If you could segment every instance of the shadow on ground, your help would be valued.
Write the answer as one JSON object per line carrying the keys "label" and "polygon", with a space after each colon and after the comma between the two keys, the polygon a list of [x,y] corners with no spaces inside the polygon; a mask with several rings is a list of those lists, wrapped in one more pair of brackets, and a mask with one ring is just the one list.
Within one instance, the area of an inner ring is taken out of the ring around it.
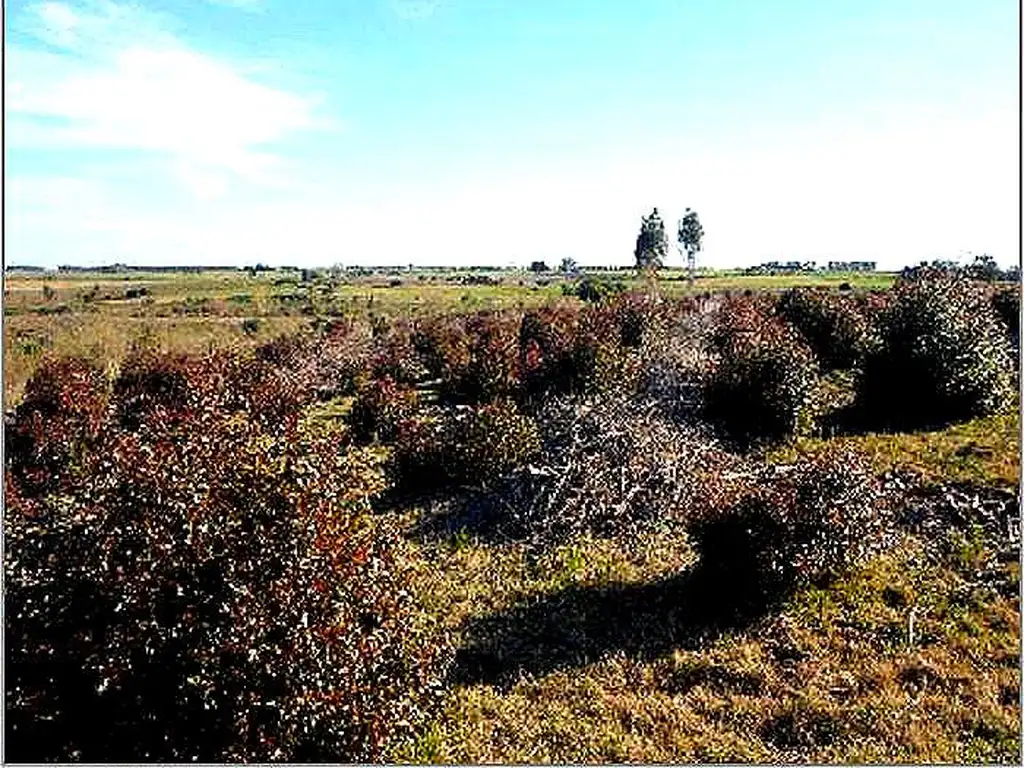
{"label": "shadow on ground", "polygon": [[584,666],[617,651],[646,662],[669,654],[676,649],[694,649],[711,642],[724,632],[744,629],[771,612],[783,600],[783,595],[766,596],[740,582],[700,568],[660,580],[638,585],[576,586],[514,606],[510,610],[473,620],[466,628],[466,642],[456,656],[453,683],[486,684],[508,688],[523,674],[540,676],[561,669]]}

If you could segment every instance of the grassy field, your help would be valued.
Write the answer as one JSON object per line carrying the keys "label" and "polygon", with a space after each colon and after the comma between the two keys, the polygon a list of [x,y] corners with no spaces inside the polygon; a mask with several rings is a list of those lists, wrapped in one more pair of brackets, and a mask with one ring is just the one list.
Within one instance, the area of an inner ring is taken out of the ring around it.
{"label": "grassy field", "polygon": [[[425,606],[467,647],[483,650],[460,657],[460,675],[446,692],[442,710],[391,758],[404,762],[976,762],[1013,762],[1020,754],[1020,662],[1019,561],[999,560],[989,582],[976,577],[996,555],[989,540],[970,531],[934,541],[908,534],[895,549],[854,569],[830,585],[801,589],[770,613],[727,632],[702,633],[688,610],[686,589],[679,576],[696,560],[687,538],[666,531],[636,539],[584,537],[538,554],[517,543],[493,543],[463,532],[443,539],[413,539],[424,564],[418,586]],[[227,273],[187,274],[9,276],[5,279],[4,406],[14,406],[32,372],[45,354],[83,354],[114,367],[134,343],[190,352],[225,345],[249,345],[308,328],[332,317],[410,314],[532,306],[562,296],[562,277],[507,274],[495,285],[461,284],[459,275],[397,274],[346,280],[323,275],[305,283],[298,275]],[[975,488],[1017,490],[1020,471],[1020,420],[1016,411],[929,432],[798,439],[763,456],[769,464],[785,464],[841,447],[867,457],[876,472],[908,472],[926,485],[958,483]],[[658,286],[668,296],[707,292],[775,290],[802,285],[887,289],[895,278],[889,274],[757,277],[723,273],[703,276],[691,286],[679,270],[665,272]],[[428,510],[415,506],[392,510],[412,530]],[[623,273],[628,286],[644,283]]]}
{"label": "grassy field", "polygon": [[[534,306],[560,296],[567,277],[553,274],[511,273],[474,273],[495,280],[495,284],[471,284],[472,272],[398,272],[345,279],[324,273],[304,283],[300,273],[227,271],[192,273],[61,273],[45,276],[18,274],[4,276],[4,397],[8,407],[17,402],[25,382],[44,354],[83,354],[106,363],[116,363],[133,344],[151,344],[163,349],[192,352],[227,344],[253,344],[316,325],[317,318],[345,316],[409,315]],[[666,297],[715,291],[774,290],[806,285],[837,286],[845,281],[858,288],[879,289],[891,286],[893,275],[852,273],[767,277],[725,273],[706,273],[689,286],[681,270],[664,270],[657,284]],[[636,289],[647,284],[630,271],[594,273]]]}

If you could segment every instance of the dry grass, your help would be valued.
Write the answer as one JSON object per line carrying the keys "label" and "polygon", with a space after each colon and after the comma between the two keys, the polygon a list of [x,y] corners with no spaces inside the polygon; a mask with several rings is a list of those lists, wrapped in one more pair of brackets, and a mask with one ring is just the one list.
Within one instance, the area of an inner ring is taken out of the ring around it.
{"label": "dry grass", "polygon": [[919,475],[925,482],[946,481],[968,482],[1013,487],[1018,485],[1020,473],[1020,426],[1019,411],[974,420],[937,431],[909,433],[859,435],[826,439],[799,438],[791,445],[771,452],[767,459],[776,464],[809,457],[838,448],[845,448],[868,456],[879,473],[894,469],[902,469]]}
{"label": "dry grass", "polygon": [[[477,683],[455,685],[442,711],[396,759],[417,762],[700,762],[709,761],[916,762],[1013,761],[1019,749],[1019,606],[1016,598],[978,589],[961,598],[966,574],[948,562],[925,564],[919,542],[870,563],[828,588],[801,592],[779,611],[746,629],[722,635],[703,646],[650,658],[627,649],[541,674],[524,673],[509,687]],[[454,629],[470,618],[507,610],[511,603],[530,602],[565,589],[567,583],[595,589],[610,583],[643,583],[680,568],[690,557],[678,541],[651,541],[650,549],[629,553],[610,542],[590,541],[579,542],[572,558],[563,549],[531,572],[516,553],[467,544],[445,554],[436,551],[435,609],[448,616]],[[914,642],[907,637],[909,611],[917,617]],[[657,635],[657,626],[635,626],[636,636]]]}
{"label": "dry grass", "polygon": [[304,319],[284,316],[260,319],[256,333],[246,333],[239,318],[195,317],[121,317],[102,312],[81,312],[72,314],[52,315],[27,314],[4,318],[4,401],[7,408],[16,405],[26,382],[45,355],[82,355],[107,367],[116,366],[133,344],[144,344],[171,351],[198,352],[218,347],[258,344],[282,334],[292,333],[309,324]]}

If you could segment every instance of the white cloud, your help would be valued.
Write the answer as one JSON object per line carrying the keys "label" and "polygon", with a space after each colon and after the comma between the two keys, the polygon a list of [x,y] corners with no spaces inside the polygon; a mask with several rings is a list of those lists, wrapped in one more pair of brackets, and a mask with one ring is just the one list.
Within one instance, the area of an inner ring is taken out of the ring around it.
{"label": "white cloud", "polygon": [[302,131],[324,127],[311,98],[257,82],[234,63],[191,49],[167,30],[168,21],[135,8],[109,2],[91,3],[79,10],[53,1],[30,7],[37,37],[60,50],[56,52],[11,45],[8,51],[10,86],[7,110],[15,121],[9,136],[12,146],[130,150],[161,154],[171,160],[178,179],[226,173],[248,182],[273,183],[280,180],[284,162],[272,149],[274,144]]}

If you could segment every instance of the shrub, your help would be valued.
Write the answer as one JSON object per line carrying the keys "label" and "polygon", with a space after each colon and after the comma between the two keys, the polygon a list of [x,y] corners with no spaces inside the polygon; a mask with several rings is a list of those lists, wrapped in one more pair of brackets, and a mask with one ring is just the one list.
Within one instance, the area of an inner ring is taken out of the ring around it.
{"label": "shrub", "polygon": [[242,410],[269,429],[280,431],[294,423],[303,409],[316,399],[315,372],[302,346],[293,339],[280,339],[250,351],[236,352],[220,351],[198,356],[164,353],[151,349],[137,349],[126,359],[114,384],[114,401],[119,424],[124,429],[137,430],[148,420],[185,419],[191,411],[204,406],[231,412]]}
{"label": "shrub", "polygon": [[439,393],[444,401],[450,403],[486,403],[511,395],[518,385],[519,371],[518,338],[519,317],[516,313],[482,311],[465,317],[436,317],[421,322],[414,336],[414,345],[431,377],[440,380]]}
{"label": "shrub", "polygon": [[189,375],[190,361],[187,356],[163,353],[147,348],[135,348],[122,363],[113,387],[113,400],[120,426],[126,429],[137,429],[148,415],[158,412],[166,418],[177,414],[189,405]]}
{"label": "shrub", "polygon": [[991,306],[978,288],[962,278],[927,275],[921,278],[901,281],[894,290],[892,301],[880,319],[880,347],[866,358],[858,392],[858,408],[868,422],[876,426],[899,429],[937,426],[993,413],[1007,401],[1012,389],[1012,367],[1008,342]]}
{"label": "shrub", "polygon": [[582,309],[568,304],[554,304],[529,312],[523,317],[519,337],[519,371],[522,394],[528,399],[547,393],[581,393],[594,391],[614,382],[621,382],[634,375],[635,362],[625,354],[621,341],[622,332],[615,310],[609,307],[587,307]]}
{"label": "shrub", "polygon": [[1007,327],[1011,341],[1015,348],[1019,347],[1020,331],[1020,285],[1009,288],[1002,288],[992,292],[991,303],[997,315]]}
{"label": "shrub", "polygon": [[81,358],[50,358],[43,361],[26,384],[22,399],[5,431],[6,460],[23,492],[31,496],[38,495],[55,488],[68,468],[97,437],[105,424],[109,394],[104,372],[91,362]]}
{"label": "shrub", "polygon": [[231,410],[243,410],[270,431],[285,431],[296,422],[303,410],[317,399],[316,371],[306,353],[290,358],[285,358],[286,362],[274,363],[261,357],[257,354],[241,353],[214,354],[206,356],[191,376],[191,386],[196,393],[193,399],[198,404],[208,399],[215,399],[221,406]]}
{"label": "shrub", "polygon": [[375,343],[375,351],[371,363],[373,376],[378,378],[389,377],[402,384],[413,384],[423,379],[429,374],[414,344],[414,331],[411,323],[405,319],[401,319],[386,325],[377,324],[374,331]]}
{"label": "shrub", "polygon": [[440,379],[447,390],[457,389],[457,383],[469,367],[471,359],[470,340],[461,319],[453,316],[439,316],[425,319],[419,322],[413,336],[413,345],[429,376],[434,379]]}
{"label": "shrub", "polygon": [[795,288],[784,293],[778,304],[778,311],[781,317],[793,325],[803,337],[814,352],[822,368],[828,370],[852,368],[861,360],[867,348],[869,325],[857,309],[855,303],[846,296],[819,289]]}
{"label": "shrub", "polygon": [[477,484],[490,482],[529,460],[540,448],[537,426],[533,420],[519,411],[513,403],[505,401],[481,406],[462,406],[440,409],[403,422],[398,426],[391,468],[396,484],[404,490],[422,492],[451,485]]}
{"label": "shrub", "polygon": [[601,303],[624,291],[626,286],[619,280],[613,281],[591,276],[587,276],[573,284],[563,284],[563,295],[575,296],[583,301],[591,303]]}
{"label": "shrub", "polygon": [[727,292],[716,315],[710,338],[711,348],[723,354],[738,344],[744,344],[746,340],[759,338],[768,334],[777,334],[780,329],[778,321],[774,313],[774,300],[766,294],[751,296],[734,295]]}
{"label": "shrub", "polygon": [[854,455],[819,456],[814,462],[794,467],[788,475],[781,478],[763,478],[758,488],[731,505],[703,514],[691,526],[690,535],[701,558],[700,568],[716,585],[756,600],[782,595],[791,590],[837,575],[844,569],[887,546],[888,514],[881,490],[868,465]]}
{"label": "shrub", "polygon": [[316,365],[317,369],[316,384],[319,393],[325,397],[354,394],[359,380],[369,368],[372,354],[372,339],[369,327],[364,324],[358,324],[345,320],[336,320],[329,323],[320,341]]}
{"label": "shrub", "polygon": [[469,360],[460,377],[451,389],[463,400],[470,403],[487,403],[510,396],[518,386],[519,372],[518,336],[520,318],[512,313],[499,314],[484,311],[476,314],[466,319],[465,330],[470,340]]}
{"label": "shrub", "polygon": [[375,759],[427,702],[444,646],[428,635],[415,610],[401,540],[366,514],[367,500],[383,487],[378,458],[367,449],[340,449],[333,436],[300,430],[285,438],[271,435],[250,419],[203,410],[178,423],[149,421],[141,431],[116,434],[80,471],[70,493],[41,503],[12,499],[5,513],[6,756],[14,761],[80,760],[92,762],[365,761]]}
{"label": "shrub", "polygon": [[520,325],[519,345],[521,380],[525,394],[530,395],[551,391],[570,391],[577,382],[574,367],[574,341],[579,323],[580,311],[578,307],[563,303],[545,306],[525,314]]}
{"label": "shrub", "polygon": [[743,445],[763,439],[771,441],[783,440],[811,428],[809,406],[819,381],[818,368],[812,353],[792,331],[774,319],[759,318],[750,330],[745,332],[736,331],[722,343],[721,360],[704,382],[703,399],[705,416]]}
{"label": "shrub", "polygon": [[529,460],[540,449],[539,436],[535,421],[520,412],[513,403],[506,401],[454,412],[451,471],[453,480],[464,483],[476,481],[487,482],[504,474]]}
{"label": "shrub", "polygon": [[[614,387],[626,390],[633,387],[639,372],[637,361],[622,342],[623,330],[619,313],[612,307],[587,307],[581,314],[574,339],[570,372],[571,376],[569,390],[580,393],[591,393]],[[640,316],[638,311],[633,317],[639,321]],[[630,332],[636,332],[635,326]]]}
{"label": "shrub", "polygon": [[658,321],[659,317],[658,307],[652,298],[641,294],[631,293],[618,296],[613,305],[613,309],[619,328],[619,340],[622,346],[635,349],[640,347],[644,340],[645,336],[655,325]]}
{"label": "shrub", "polygon": [[259,360],[279,366],[294,366],[302,363],[308,354],[309,350],[303,339],[298,335],[281,335],[271,340],[263,343],[255,347],[255,356]]}
{"label": "shrub", "polygon": [[367,442],[377,439],[386,442],[394,441],[399,423],[413,416],[418,400],[416,390],[408,386],[399,384],[392,378],[386,376],[371,380],[358,386],[356,399],[349,414],[348,421],[352,429],[352,437],[358,441]]}

